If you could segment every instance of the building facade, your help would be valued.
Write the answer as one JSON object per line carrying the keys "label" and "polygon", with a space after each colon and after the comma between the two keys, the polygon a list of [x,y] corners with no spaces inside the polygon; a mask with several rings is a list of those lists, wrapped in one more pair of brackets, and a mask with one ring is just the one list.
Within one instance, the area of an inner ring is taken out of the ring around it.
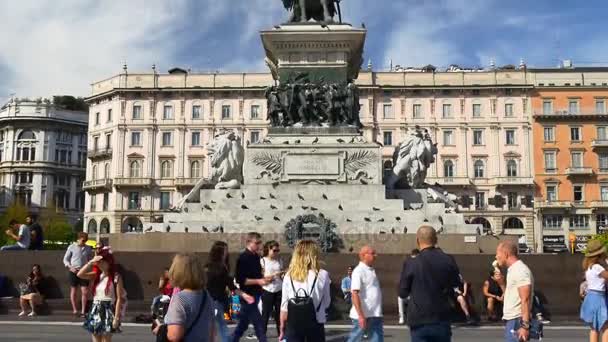
{"label": "building facade", "polygon": [[[193,74],[174,68],[167,74],[131,74],[126,72],[92,85],[92,94],[89,98],[89,143],[92,147],[87,162],[85,225],[90,232],[124,232],[141,231],[146,223],[160,220],[164,212],[190,191],[197,180],[209,174],[206,145],[218,130],[226,128],[236,130],[244,142],[253,143],[263,138],[267,131],[265,88],[274,82],[269,74]],[[403,72],[361,72],[357,83],[360,89],[361,113],[364,134],[368,140],[382,142],[386,170],[391,169],[393,151],[409,130],[418,125],[429,130],[439,147],[439,155],[429,174],[429,182],[438,182],[460,197],[460,209],[471,222],[482,223],[490,232],[528,236],[528,244],[534,244],[532,209],[533,182],[531,152],[531,88],[526,69],[510,70],[440,72],[419,70]]]}
{"label": "building facade", "polygon": [[70,223],[74,224],[82,220],[85,200],[82,184],[85,177],[88,115],[86,111],[76,111],[61,109],[48,100],[33,100],[13,98],[0,109],[0,208],[4,209],[16,202],[23,204],[35,215],[41,208],[55,206],[58,211],[65,213]]}
{"label": "building facade", "polygon": [[608,101],[608,68],[570,68],[561,70],[551,69],[534,70],[535,94],[533,98],[534,124],[534,159],[538,161],[535,166],[536,200],[536,222],[538,238],[543,244],[543,250],[549,252],[569,244],[570,234],[576,235],[574,247],[578,250],[584,249],[589,236],[606,231],[608,225],[608,118],[606,105]]}

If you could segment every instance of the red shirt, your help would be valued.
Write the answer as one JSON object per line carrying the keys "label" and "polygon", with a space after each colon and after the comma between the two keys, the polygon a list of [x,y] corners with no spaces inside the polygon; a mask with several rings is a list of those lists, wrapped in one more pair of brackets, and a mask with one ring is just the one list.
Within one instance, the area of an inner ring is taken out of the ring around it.
{"label": "red shirt", "polygon": [[163,295],[172,296],[173,292],[173,286],[171,285],[169,280],[166,280],[165,283],[164,287],[161,290],[161,292]]}

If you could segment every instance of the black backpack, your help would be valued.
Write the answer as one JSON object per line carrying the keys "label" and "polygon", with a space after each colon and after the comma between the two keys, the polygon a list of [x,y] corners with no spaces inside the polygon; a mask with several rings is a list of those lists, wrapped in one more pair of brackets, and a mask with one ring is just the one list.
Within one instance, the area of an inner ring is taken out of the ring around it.
{"label": "black backpack", "polygon": [[319,305],[315,308],[312,296],[311,296],[315,286],[318,274],[316,274],[310,292],[307,294],[305,289],[296,290],[292,280],[290,279],[292,288],[295,294],[294,298],[289,299],[288,304],[288,312],[287,327],[288,331],[291,331],[298,335],[305,335],[310,332],[313,331],[318,323],[316,316],[317,313],[320,309],[323,299],[321,298]]}

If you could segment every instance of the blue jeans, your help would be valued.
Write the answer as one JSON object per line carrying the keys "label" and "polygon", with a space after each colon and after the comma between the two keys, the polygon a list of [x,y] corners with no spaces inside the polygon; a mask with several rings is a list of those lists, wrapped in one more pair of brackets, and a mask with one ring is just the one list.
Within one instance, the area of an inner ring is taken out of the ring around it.
{"label": "blue jeans", "polygon": [[364,333],[366,333],[368,337],[368,341],[373,342],[384,342],[383,331],[383,317],[371,317],[366,319],[366,328],[364,331],[359,325],[358,320],[352,319],[353,327],[347,341],[350,342],[358,342],[362,340]]}
{"label": "blue jeans", "polygon": [[411,342],[450,342],[452,334],[451,331],[451,327],[449,322],[439,322],[441,323],[428,324],[411,327]]}
{"label": "blue jeans", "polygon": [[7,245],[0,248],[0,251],[18,251],[27,250],[18,245]]}
{"label": "blue jeans", "polygon": [[224,318],[224,312],[225,304],[220,301],[214,301],[214,318],[218,328],[218,335],[221,342],[230,342],[230,337],[228,329],[226,322]]}
{"label": "blue jeans", "polygon": [[234,331],[234,334],[232,340],[234,342],[238,342],[247,329],[250,322],[253,326],[257,337],[259,342],[267,342],[266,336],[264,332],[264,326],[261,314],[258,308],[258,303],[260,299],[258,296],[253,304],[249,304],[244,301],[241,302],[241,310],[239,314],[239,321]]}
{"label": "blue jeans", "polygon": [[519,320],[519,318],[515,318],[517,319],[508,320],[506,321],[504,335],[504,341],[507,342],[519,342],[518,339],[517,331],[513,331],[515,327],[515,326]]}

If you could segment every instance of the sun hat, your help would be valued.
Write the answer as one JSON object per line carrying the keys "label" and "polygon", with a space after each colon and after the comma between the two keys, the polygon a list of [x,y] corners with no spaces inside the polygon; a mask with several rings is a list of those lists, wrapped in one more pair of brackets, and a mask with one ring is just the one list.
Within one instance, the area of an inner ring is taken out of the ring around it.
{"label": "sun hat", "polygon": [[590,240],[587,246],[587,250],[585,254],[586,257],[591,257],[599,255],[606,253],[606,248],[602,243],[601,241],[597,240]]}

